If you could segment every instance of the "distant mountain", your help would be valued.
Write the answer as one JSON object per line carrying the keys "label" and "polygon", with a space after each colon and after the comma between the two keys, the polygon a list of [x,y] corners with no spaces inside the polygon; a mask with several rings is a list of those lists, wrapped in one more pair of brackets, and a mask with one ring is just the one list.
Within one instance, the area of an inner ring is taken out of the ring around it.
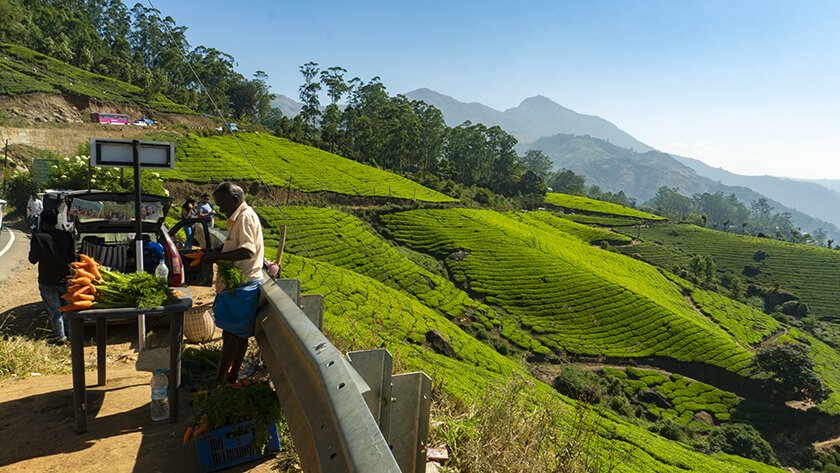
{"label": "distant mountain", "polygon": [[726,185],[747,187],[785,205],[799,210],[813,216],[840,226],[840,193],[825,186],[820,183],[810,182],[770,176],[749,176],[732,173],[721,168],[712,167],[698,160],[674,155],[675,159],[696,171],[700,175],[719,182]]}
{"label": "distant mountain", "polygon": [[840,193],[840,180],[826,179],[795,179],[798,181],[815,183],[832,190]]}
{"label": "distant mountain", "polygon": [[283,115],[289,118],[292,118],[300,113],[302,108],[302,104],[287,96],[279,94],[270,103],[271,107],[280,109]]}
{"label": "distant mountain", "polygon": [[739,185],[730,185],[705,177],[669,154],[657,151],[638,153],[597,138],[571,135],[556,135],[540,139],[528,145],[520,145],[520,153],[525,149],[539,149],[552,158],[556,168],[565,168],[586,176],[588,185],[596,184],[604,190],[615,192],[622,191],[641,202],[650,201],[660,186],[677,187],[685,195],[708,192],[713,193],[735,194],[738,199],[746,204],[765,196],[777,212],[790,212],[795,225],[809,232],[819,228],[825,229],[833,238],[840,237],[840,230],[832,223],[805,213],[802,208],[795,209],[773,197]]}
{"label": "distant mountain", "polygon": [[595,116],[581,114],[566,108],[543,96],[537,96],[525,99],[520,105],[502,112],[476,102],[466,103],[426,88],[422,88],[404,94],[410,99],[423,101],[438,108],[442,113],[448,126],[457,126],[468,120],[473,123],[481,123],[488,126],[498,125],[516,138],[521,143],[529,143],[543,137],[558,134],[587,135],[606,140],[616,145],[642,152],[654,149],[640,142],[605,119]]}

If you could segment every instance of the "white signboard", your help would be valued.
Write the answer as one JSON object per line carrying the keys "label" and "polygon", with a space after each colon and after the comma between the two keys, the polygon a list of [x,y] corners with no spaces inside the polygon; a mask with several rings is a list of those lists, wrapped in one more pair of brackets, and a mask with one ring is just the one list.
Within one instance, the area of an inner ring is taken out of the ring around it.
{"label": "white signboard", "polygon": [[[92,138],[91,143],[91,165],[102,167],[133,167],[133,140],[117,140]],[[162,142],[148,142],[140,141],[139,148],[140,168],[156,168],[173,169],[175,157],[174,144]]]}

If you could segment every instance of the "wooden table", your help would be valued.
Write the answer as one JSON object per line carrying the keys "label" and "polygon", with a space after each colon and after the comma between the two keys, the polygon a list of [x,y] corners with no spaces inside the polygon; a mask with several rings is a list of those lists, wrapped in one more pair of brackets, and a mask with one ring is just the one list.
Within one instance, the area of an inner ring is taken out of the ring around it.
{"label": "wooden table", "polygon": [[83,332],[85,320],[96,320],[96,330],[98,385],[103,387],[106,383],[106,361],[107,321],[113,319],[124,319],[135,320],[141,315],[169,315],[170,325],[170,361],[168,394],[170,409],[170,422],[176,422],[178,413],[178,393],[183,345],[183,326],[184,312],[192,306],[192,299],[187,288],[174,288],[185,294],[174,303],[164,306],[149,308],[96,309],[65,313],[64,317],[70,328],[72,377],[74,398],[75,432],[81,434],[87,431],[87,413],[84,356],[84,336]]}

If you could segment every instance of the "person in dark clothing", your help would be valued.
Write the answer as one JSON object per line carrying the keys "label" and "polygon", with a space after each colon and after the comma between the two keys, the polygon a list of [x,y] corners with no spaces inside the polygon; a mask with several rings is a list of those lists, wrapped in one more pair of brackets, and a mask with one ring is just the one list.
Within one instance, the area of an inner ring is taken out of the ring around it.
{"label": "person in dark clothing", "polygon": [[64,343],[67,339],[67,327],[63,324],[62,313],[58,310],[65,302],[60,298],[67,288],[66,279],[70,272],[70,263],[75,260],[74,241],[70,233],[56,229],[57,219],[57,214],[55,210],[45,211],[41,214],[39,231],[32,236],[29,257],[30,264],[38,264],[38,280],[40,293],[50,319],[57,342]]}

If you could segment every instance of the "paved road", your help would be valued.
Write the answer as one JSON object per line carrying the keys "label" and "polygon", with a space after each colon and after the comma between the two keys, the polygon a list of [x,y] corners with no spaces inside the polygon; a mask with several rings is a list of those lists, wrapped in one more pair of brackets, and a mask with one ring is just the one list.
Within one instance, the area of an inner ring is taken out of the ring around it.
{"label": "paved road", "polygon": [[22,265],[29,265],[28,260],[28,254],[30,243],[29,235],[17,229],[17,225],[7,226],[5,221],[3,227],[0,231],[0,284],[10,276]]}

